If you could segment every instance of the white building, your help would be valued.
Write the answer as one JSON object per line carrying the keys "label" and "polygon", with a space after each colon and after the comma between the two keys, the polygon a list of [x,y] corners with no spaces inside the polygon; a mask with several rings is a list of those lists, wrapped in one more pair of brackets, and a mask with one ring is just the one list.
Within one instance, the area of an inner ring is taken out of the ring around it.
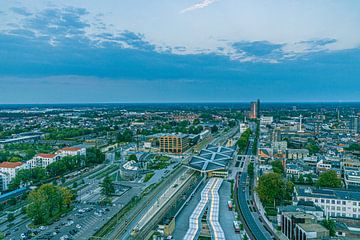
{"label": "white building", "polygon": [[37,167],[41,167],[45,168],[46,167],[50,164],[60,159],[61,157],[60,155],[52,154],[45,154],[41,153],[36,155],[32,158],[33,159],[27,161],[27,167],[31,169],[32,168]]}
{"label": "white building", "polygon": [[244,123],[240,123],[240,135],[246,131],[249,127],[248,124]]}
{"label": "white building", "polygon": [[260,124],[263,125],[271,125],[273,122],[273,117],[271,116],[261,116],[260,120]]}
{"label": "white building", "polygon": [[307,201],[312,201],[316,205],[320,207],[324,210],[326,216],[335,217],[344,217],[349,218],[360,219],[360,192],[356,191],[345,190],[323,189],[319,189],[307,187],[299,187],[295,189],[295,196],[292,203],[297,204],[300,200]]}
{"label": "white building", "polygon": [[25,168],[25,164],[21,162],[4,162],[0,163],[0,176],[2,180],[1,192],[8,189],[8,186],[12,179],[15,178],[16,174],[20,169],[24,169]]}
{"label": "white building", "polygon": [[86,148],[70,147],[65,147],[67,148],[63,148],[57,151],[56,154],[62,157],[69,156],[77,156],[86,155]]}

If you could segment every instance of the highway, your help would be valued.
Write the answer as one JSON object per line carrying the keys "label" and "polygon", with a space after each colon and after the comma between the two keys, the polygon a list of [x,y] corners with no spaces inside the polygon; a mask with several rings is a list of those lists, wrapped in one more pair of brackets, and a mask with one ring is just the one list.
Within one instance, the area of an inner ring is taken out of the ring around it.
{"label": "highway", "polygon": [[273,239],[272,237],[262,224],[259,219],[254,216],[250,210],[248,204],[249,199],[250,201],[249,194],[249,187],[247,183],[247,165],[252,154],[252,144],[253,140],[250,140],[248,146],[246,153],[249,154],[244,157],[244,171],[238,176],[237,197],[238,204],[240,208],[241,215],[246,226],[248,231],[253,239],[258,240],[269,239]]}

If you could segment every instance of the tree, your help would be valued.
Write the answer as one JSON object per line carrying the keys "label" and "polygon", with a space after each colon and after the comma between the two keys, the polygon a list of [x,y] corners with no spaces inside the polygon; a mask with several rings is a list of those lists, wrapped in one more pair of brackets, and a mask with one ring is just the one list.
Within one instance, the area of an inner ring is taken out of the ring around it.
{"label": "tree", "polygon": [[298,181],[301,185],[302,184],[305,182],[304,179],[303,175],[301,174],[298,179]]}
{"label": "tree", "polygon": [[14,198],[10,198],[8,202],[8,204],[13,206],[14,205],[16,204],[16,199]]}
{"label": "tree", "polygon": [[243,133],[242,134],[237,142],[237,145],[239,149],[239,153],[241,153],[245,151],[248,144],[249,138],[251,134],[251,130],[249,129],[248,129]]}
{"label": "tree", "polygon": [[45,184],[30,192],[27,198],[29,203],[26,209],[26,212],[30,219],[32,219],[35,225],[49,223],[54,215],[62,214],[64,205],[69,208],[74,196],[69,189],[63,187],[55,186],[51,184]]}
{"label": "tree", "polygon": [[336,225],[334,220],[330,219],[326,219],[322,221],[322,225],[329,230],[330,236],[335,236],[336,234]]}
{"label": "tree", "polygon": [[136,155],[135,154],[131,154],[128,159],[130,161],[137,161],[138,160]]}
{"label": "tree", "polygon": [[211,128],[211,133],[217,133],[219,129],[218,128],[216,125],[213,125]]}
{"label": "tree", "polygon": [[316,186],[319,187],[340,188],[342,185],[341,180],[342,179],[338,178],[336,171],[332,170],[330,170],[321,174],[320,175],[318,181],[316,182]]}
{"label": "tree", "polygon": [[254,175],[254,166],[253,162],[251,162],[248,164],[247,171],[250,178],[251,179],[253,179]]}
{"label": "tree", "polygon": [[291,197],[293,189],[293,183],[289,181],[290,182],[285,182],[282,178],[280,174],[274,173],[269,173],[260,177],[259,180],[256,190],[258,193],[261,201],[265,204],[275,204],[281,203],[285,200],[287,200],[291,199]]}
{"label": "tree", "polygon": [[105,154],[100,151],[99,149],[95,148],[91,148],[87,149],[85,161],[86,166],[91,166],[91,165],[103,163],[105,160]]}
{"label": "tree", "polygon": [[284,168],[282,162],[283,161],[278,161],[280,160],[276,161],[275,161],[271,163],[273,171],[275,172],[273,173],[283,174],[284,172]]}
{"label": "tree", "polygon": [[101,185],[101,193],[105,196],[110,196],[115,193],[115,188],[113,182],[113,181],[109,175],[107,175],[103,180],[102,184]]}
{"label": "tree", "polygon": [[15,218],[15,217],[13,213],[8,213],[7,217],[7,221],[12,222]]}
{"label": "tree", "polygon": [[193,124],[193,125],[197,125],[200,124],[200,121],[198,118],[194,119]]}
{"label": "tree", "polygon": [[311,185],[313,185],[314,181],[313,183],[312,175],[311,174],[307,174],[306,177],[306,184]]}

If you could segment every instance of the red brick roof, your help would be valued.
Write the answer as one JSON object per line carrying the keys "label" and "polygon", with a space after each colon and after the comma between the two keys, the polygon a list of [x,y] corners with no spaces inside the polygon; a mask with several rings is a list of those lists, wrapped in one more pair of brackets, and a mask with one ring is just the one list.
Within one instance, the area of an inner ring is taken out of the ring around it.
{"label": "red brick roof", "polygon": [[24,164],[21,162],[3,162],[1,163],[0,164],[0,168],[15,168]]}
{"label": "red brick roof", "polygon": [[81,150],[81,148],[73,147],[66,147],[59,150],[62,151],[77,151]]}
{"label": "red brick roof", "polygon": [[53,158],[57,155],[53,154],[48,154],[40,153],[36,155],[37,157],[48,158]]}

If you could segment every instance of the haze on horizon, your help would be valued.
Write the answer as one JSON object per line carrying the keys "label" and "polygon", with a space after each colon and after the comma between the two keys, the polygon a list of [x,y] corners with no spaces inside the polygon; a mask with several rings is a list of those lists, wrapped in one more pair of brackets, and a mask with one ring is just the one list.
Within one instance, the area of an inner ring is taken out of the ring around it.
{"label": "haze on horizon", "polygon": [[243,102],[257,98],[269,102],[319,102],[360,101],[360,2],[355,0],[346,1],[326,0],[251,0],[177,0],[135,1],[131,0],[117,1],[113,0],[95,1],[62,0],[56,1],[16,1],[4,0],[0,7],[0,104],[15,103],[77,103],[126,102]]}

